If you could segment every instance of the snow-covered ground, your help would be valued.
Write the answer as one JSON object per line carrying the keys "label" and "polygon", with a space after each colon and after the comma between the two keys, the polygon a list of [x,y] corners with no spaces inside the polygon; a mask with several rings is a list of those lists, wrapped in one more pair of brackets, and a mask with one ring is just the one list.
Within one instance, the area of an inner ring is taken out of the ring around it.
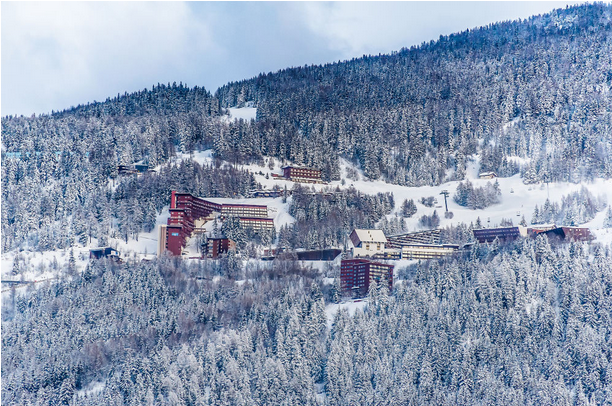
{"label": "snow-covered ground", "polygon": [[[373,181],[366,180],[361,170],[348,161],[341,159],[340,168],[344,184],[340,181],[335,181],[328,184],[311,184],[305,185],[318,191],[324,188],[346,188],[353,187],[364,193],[371,194],[382,192],[393,192],[396,208],[389,218],[399,213],[402,202],[406,199],[414,199],[418,212],[406,221],[409,231],[419,231],[418,220],[423,215],[431,215],[435,209],[440,217],[440,227],[445,227],[452,224],[476,222],[478,217],[485,227],[498,225],[502,219],[511,219],[516,225],[523,217],[530,223],[535,206],[541,206],[547,198],[560,203],[562,196],[577,191],[583,186],[596,196],[603,196],[608,203],[612,203],[612,180],[598,179],[591,183],[576,184],[564,182],[560,183],[525,185],[519,175],[508,178],[497,178],[502,194],[502,199],[500,203],[481,210],[472,210],[458,205],[452,200],[459,182],[453,181],[437,186],[409,187],[390,184],[381,180]],[[168,207],[157,218],[155,229],[148,233],[140,233],[138,240],[131,239],[127,242],[112,238],[109,245],[117,249],[123,256],[149,257],[156,256],[159,225],[164,224],[169,216]],[[68,262],[68,251],[62,250],[41,253],[37,252],[23,252],[19,254],[26,263],[32,264],[31,271],[23,275],[24,280],[39,280],[55,276],[49,267],[55,259],[60,267]],[[291,196],[283,203],[281,198],[247,198],[235,199],[202,197],[216,202],[267,205],[269,209],[269,217],[274,218],[276,229],[296,221],[288,212]],[[280,174],[282,165],[289,164],[272,158],[264,157],[264,165],[252,164],[238,166],[253,173],[257,182],[265,189],[271,190],[275,185],[289,190],[295,186],[293,182],[272,177],[273,173]],[[612,229],[603,228],[605,210],[583,226],[589,227],[597,238],[597,242],[612,244]],[[179,154],[170,164],[187,159],[192,159],[201,164],[212,164],[214,160],[212,149],[188,154]],[[476,186],[482,186],[491,181],[478,179],[479,161],[474,156],[466,171],[466,177]],[[88,260],[90,247],[97,247],[95,239],[90,246],[74,248],[74,253],[78,270],[83,270]],[[2,253],[2,279],[10,278],[16,252]],[[444,197],[439,193],[446,189],[450,194],[448,201],[448,208],[454,215],[452,219],[445,219],[444,214]],[[429,208],[420,203],[420,198],[434,196],[437,200],[435,207]],[[324,261],[320,263],[308,261],[303,264],[323,271],[327,265]],[[359,172],[358,180],[352,180],[345,177],[348,169]],[[248,107],[242,109],[230,109],[230,112],[238,110],[245,115],[247,110],[254,114],[255,108]],[[212,229],[212,223],[208,223],[205,228]],[[396,269],[406,265],[398,263]],[[193,255],[197,255],[197,250],[195,246]],[[272,169],[268,164],[273,160]]]}
{"label": "snow-covered ground", "polygon": [[327,325],[330,330],[332,326],[334,318],[338,311],[342,309],[346,309],[352,317],[357,309],[363,310],[368,303],[367,299],[357,299],[351,301],[339,303],[340,304],[331,304],[326,306],[325,310],[327,318]]}
{"label": "snow-covered ground", "polygon": [[[502,192],[502,203],[480,210],[473,210],[460,206],[454,202],[453,198],[459,181],[448,182],[438,186],[409,187],[390,184],[381,180],[373,181],[366,180],[361,170],[342,158],[340,164],[342,176],[345,182],[335,181],[328,184],[310,184],[306,186],[318,190],[331,187],[343,189],[353,187],[364,193],[373,194],[384,192],[393,192],[396,208],[389,217],[399,213],[402,202],[406,199],[413,199],[417,205],[418,211],[413,217],[407,220],[407,225],[411,231],[417,231],[419,218],[424,214],[431,215],[436,209],[441,221],[441,228],[452,224],[476,222],[479,217],[484,226],[493,226],[500,223],[502,219],[512,219],[516,225],[524,215],[527,222],[530,223],[535,206],[541,206],[548,197],[551,202],[560,202],[563,196],[579,190],[583,185],[596,196],[604,195],[608,202],[612,204],[612,180],[597,179],[592,183],[573,184],[567,182],[546,184],[525,185],[519,175],[507,178],[497,178]],[[288,163],[274,160],[273,170],[268,167],[269,158],[265,158],[265,166],[254,164],[240,165],[240,168],[251,171],[264,189],[271,189],[276,185],[289,190],[294,187],[294,182],[273,178],[272,173],[281,174],[281,166]],[[466,171],[466,177],[477,187],[496,180],[483,180],[478,178],[479,164],[478,157],[474,157]],[[285,207],[278,207],[278,203],[270,203],[281,199],[242,199],[235,202],[276,205],[279,211],[277,215],[280,225],[295,221],[290,217],[283,222]],[[200,163],[210,164],[213,160],[211,150],[194,153],[193,159]],[[602,228],[604,214],[600,212],[595,219],[587,224],[599,238],[598,229]],[[452,219],[444,219],[444,197],[439,193],[446,189],[450,194],[448,201],[448,208],[454,215]],[[432,209],[419,203],[420,198],[434,196],[438,202]],[[359,173],[359,180],[346,179],[347,168],[355,170]],[[228,199],[210,199],[228,203]],[[516,158],[522,165],[528,161]]]}
{"label": "snow-covered ground", "polygon": [[251,102],[248,102],[245,107],[239,108],[228,108],[229,116],[223,116],[222,120],[223,119],[228,122],[232,120],[237,120],[242,119],[248,121],[256,119],[257,108],[253,107]]}
{"label": "snow-covered ground", "polygon": [[[47,280],[57,277],[61,269],[65,267],[69,260],[69,250],[57,250],[41,252],[25,250],[21,252],[13,251],[2,253],[0,274],[3,280],[13,280],[36,281]],[[109,238],[109,245],[117,250],[123,258],[134,257],[140,259],[156,257],[157,251],[157,243],[160,224],[165,224],[169,214],[168,207],[162,213],[157,216],[155,229],[148,233],[139,233],[138,240],[130,238],[127,243],[123,239]],[[77,272],[83,271],[89,261],[90,249],[99,247],[95,238],[85,246],[77,246],[73,248],[73,252]],[[28,271],[20,273],[17,277],[12,275],[13,265],[16,257],[27,265]]]}
{"label": "snow-covered ground", "polygon": [[[33,281],[39,281],[51,279],[57,277],[59,269],[64,268],[69,260],[69,250],[58,250],[42,252],[25,250],[20,252],[13,251],[2,254],[1,265],[1,276],[2,280]],[[74,247],[73,253],[77,270],[83,270],[89,259],[89,247]],[[27,271],[20,272],[17,276],[12,274],[13,266],[16,256],[18,259],[18,263],[22,263]]]}

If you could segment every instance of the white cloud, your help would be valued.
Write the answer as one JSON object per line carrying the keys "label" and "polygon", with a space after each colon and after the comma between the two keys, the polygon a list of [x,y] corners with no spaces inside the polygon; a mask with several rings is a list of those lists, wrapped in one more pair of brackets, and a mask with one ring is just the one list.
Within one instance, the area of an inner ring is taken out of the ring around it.
{"label": "white cloud", "polygon": [[498,21],[525,18],[576,2],[458,2],[335,2],[331,3],[315,2],[295,3],[296,11],[303,16],[303,22],[313,33],[326,38],[329,48],[339,52],[343,58],[357,57],[366,54],[388,53],[402,48],[420,44],[425,41],[436,40],[441,36]]}
{"label": "white cloud", "polygon": [[27,109],[41,113],[96,99],[102,100],[111,95],[150,86],[154,83],[189,77],[200,54],[216,55],[224,51],[215,44],[206,24],[195,19],[186,3],[141,2],[119,3],[46,3],[6,3],[2,5],[2,97],[5,102],[1,114],[28,113]]}
{"label": "white cloud", "polygon": [[54,3],[2,2],[2,115],[42,113],[96,100],[103,100],[118,93],[131,92],[159,83],[182,81],[191,86],[205,86],[211,90],[231,80],[247,79],[260,73],[299,65],[330,62],[370,54],[387,53],[437,38],[442,35],[497,21],[523,18],[564,6],[565,2],[297,2],[76,2]]}

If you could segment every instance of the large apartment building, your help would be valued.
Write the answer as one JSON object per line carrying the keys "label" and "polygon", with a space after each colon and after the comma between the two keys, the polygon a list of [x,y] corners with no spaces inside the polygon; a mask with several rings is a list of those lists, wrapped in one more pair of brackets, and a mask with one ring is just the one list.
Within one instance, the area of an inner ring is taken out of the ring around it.
{"label": "large apartment building", "polygon": [[348,259],[341,261],[341,273],[340,277],[341,283],[341,288],[343,295],[354,297],[362,297],[367,296],[371,282],[380,283],[386,281],[390,291],[393,287],[393,275],[394,265],[362,259]]}
{"label": "large apartment building", "polygon": [[188,193],[177,193],[172,190],[170,210],[170,217],[167,221],[167,225],[160,227],[158,246],[158,256],[166,250],[175,255],[181,255],[183,247],[194,232],[202,231],[201,226],[206,220],[212,219],[215,213],[220,213],[222,218],[230,217],[238,217],[243,227],[258,230],[273,229],[274,225],[273,219],[267,217],[268,211],[267,206],[242,204],[222,204],[195,197]]}
{"label": "large apartment building", "polygon": [[312,168],[299,167],[295,166],[286,166],[282,168],[283,170],[283,175],[286,179],[297,182],[313,183],[317,183],[322,182],[321,174],[321,170],[316,169]]}

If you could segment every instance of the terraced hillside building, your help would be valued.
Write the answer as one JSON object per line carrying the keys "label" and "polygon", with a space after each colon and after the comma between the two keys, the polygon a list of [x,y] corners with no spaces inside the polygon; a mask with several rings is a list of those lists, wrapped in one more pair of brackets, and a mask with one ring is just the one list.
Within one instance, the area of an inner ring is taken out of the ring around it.
{"label": "terraced hillside building", "polygon": [[387,247],[392,248],[401,249],[401,247],[405,245],[422,244],[440,244],[440,236],[441,230],[435,229],[431,230],[417,232],[407,233],[397,235],[389,236],[387,238]]}
{"label": "terraced hillside building", "polygon": [[167,221],[167,225],[160,227],[158,246],[158,256],[166,250],[175,255],[181,255],[184,246],[193,233],[200,233],[205,231],[202,227],[205,222],[213,219],[215,213],[219,213],[221,218],[234,217],[239,218],[241,226],[245,228],[251,228],[257,231],[274,228],[273,219],[267,217],[268,213],[267,206],[261,205],[239,204],[222,204],[195,197],[188,193],[178,193],[172,190],[170,210],[170,217]]}

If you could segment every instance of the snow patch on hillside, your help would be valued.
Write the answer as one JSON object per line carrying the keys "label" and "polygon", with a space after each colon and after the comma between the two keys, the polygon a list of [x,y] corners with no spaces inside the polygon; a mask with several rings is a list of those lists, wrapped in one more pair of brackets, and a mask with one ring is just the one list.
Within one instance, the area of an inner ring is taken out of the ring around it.
{"label": "snow patch on hillside", "polygon": [[256,120],[257,108],[249,105],[247,107],[237,108],[228,108],[229,116],[225,116],[221,117],[227,122],[234,121],[241,119],[248,121],[252,120]]}
{"label": "snow patch on hillside", "polygon": [[331,304],[326,306],[325,310],[327,318],[327,325],[328,329],[332,329],[334,319],[337,313],[341,310],[346,309],[351,317],[358,309],[362,310],[366,307],[368,303],[367,299],[358,299],[352,301],[335,304]]}

